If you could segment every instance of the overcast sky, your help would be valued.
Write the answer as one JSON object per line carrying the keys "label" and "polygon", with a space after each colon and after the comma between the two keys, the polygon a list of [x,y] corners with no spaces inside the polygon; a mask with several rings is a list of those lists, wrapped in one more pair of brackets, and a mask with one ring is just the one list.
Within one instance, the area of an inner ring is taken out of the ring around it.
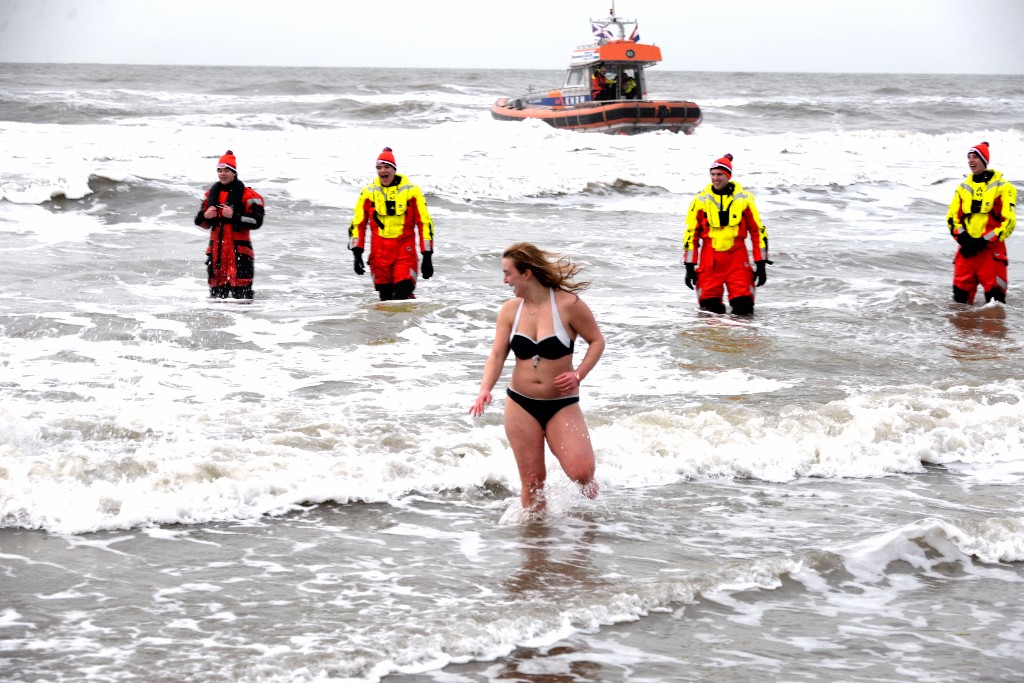
{"label": "overcast sky", "polygon": [[[589,20],[607,17],[613,0],[518,0],[509,3],[492,0],[220,0],[0,0],[0,62],[55,62],[311,66],[565,69],[572,48],[591,42]],[[662,47],[664,70],[1023,74],[1024,70],[1024,0],[618,0],[614,4],[619,17],[638,20],[641,39]]]}

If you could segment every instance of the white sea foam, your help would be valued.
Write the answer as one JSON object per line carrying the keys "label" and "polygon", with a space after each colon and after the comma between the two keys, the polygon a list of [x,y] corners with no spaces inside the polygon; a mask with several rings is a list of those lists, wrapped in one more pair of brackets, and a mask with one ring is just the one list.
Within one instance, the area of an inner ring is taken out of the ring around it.
{"label": "white sea foam", "polygon": [[[149,371],[124,384],[105,370],[101,347],[76,350],[95,355],[97,363],[75,363],[63,371],[62,390],[89,398],[73,416],[48,408],[47,433],[33,436],[31,425],[39,421],[39,406],[15,400],[3,408],[7,433],[23,435],[5,448],[0,464],[5,472],[2,518],[22,525],[71,532],[152,524],[237,519],[290,510],[303,502],[396,501],[411,491],[432,491],[500,484],[517,491],[518,479],[502,430],[487,417],[479,427],[452,430],[451,417],[430,427],[428,415],[463,414],[472,384],[440,395],[427,380],[437,369],[412,370],[402,388],[389,382],[378,391],[361,393],[354,398],[368,417],[344,416],[327,407],[315,418],[289,400],[263,402],[267,386],[284,396],[308,384],[252,358],[250,374],[244,383],[214,362],[206,366],[203,384],[190,383],[180,371]],[[672,412],[643,410],[605,425],[598,407],[591,409],[599,475],[603,487],[643,487],[709,477],[750,477],[767,481],[787,481],[799,477],[867,477],[921,470],[925,462],[995,464],[1018,461],[1022,403],[920,396],[927,388],[839,400],[821,412],[794,407],[769,420],[757,411],[726,412],[694,401]],[[419,425],[402,431],[366,421],[399,402],[415,407]],[[46,391],[51,379],[45,375],[19,374],[25,391]],[[766,390],[737,376],[734,389],[716,388],[714,395]],[[332,364],[350,373],[362,351],[357,349],[349,361],[343,352]],[[275,346],[274,338],[249,332],[258,343]],[[246,434],[245,424],[265,424],[265,428]],[[50,455],[54,438],[63,445],[58,456]],[[318,375],[317,383],[332,382],[332,372]],[[657,394],[655,387],[637,386],[629,389]],[[386,450],[369,461],[362,454],[382,449]],[[404,349],[408,352],[424,342],[419,337]],[[58,353],[60,348],[36,349],[44,355]],[[380,372],[371,361],[364,372]],[[406,367],[399,355],[388,361]],[[280,340],[294,338],[278,329]],[[218,394],[226,403],[209,402]]]}
{"label": "white sea foam", "polygon": [[[904,206],[907,191],[946,204],[949,192],[942,182],[963,176],[964,133],[935,135],[897,131],[861,131],[842,134],[797,132],[737,138],[733,132],[709,123],[695,136],[660,134],[635,137],[585,136],[553,129],[537,121],[512,126],[481,117],[475,121],[442,124],[425,129],[376,128],[351,130],[296,128],[278,131],[238,129],[226,133],[222,128],[199,122],[128,127],[3,124],[3,150],[9,161],[0,180],[0,197],[16,203],[41,203],[58,194],[72,199],[87,196],[90,175],[122,180],[131,176],[178,185],[183,179],[208,177],[213,154],[230,146],[239,157],[243,179],[261,186],[282,176],[290,181],[280,189],[291,197],[328,206],[348,207],[351,191],[371,178],[370,162],[384,145],[395,148],[402,172],[410,174],[429,193],[457,200],[508,200],[579,194],[596,182],[612,187],[620,179],[686,197],[706,182],[706,161],[731,151],[738,180],[762,194],[790,188],[825,186],[844,188],[866,183],[895,186],[888,209]],[[969,138],[991,137],[1005,160],[1024,156],[1024,138],[1020,134],[982,130],[968,133]],[[629,204],[632,210],[645,213],[663,211],[666,204],[656,200]],[[174,126],[175,146],[162,142],[170,126]],[[341,189],[323,185],[324,179],[342,184]],[[503,145],[493,144],[499,130]],[[535,151],[539,144],[546,150],[541,157]]]}

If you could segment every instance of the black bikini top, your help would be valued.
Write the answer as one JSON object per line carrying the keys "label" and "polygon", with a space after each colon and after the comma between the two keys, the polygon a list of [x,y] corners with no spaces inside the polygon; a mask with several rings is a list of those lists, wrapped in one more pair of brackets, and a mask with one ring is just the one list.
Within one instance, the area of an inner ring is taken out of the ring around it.
{"label": "black bikini top", "polygon": [[573,354],[574,343],[571,339],[567,348],[555,335],[536,341],[522,334],[515,334],[511,342],[511,349],[518,359],[523,360],[538,357],[551,360],[557,359]]}
{"label": "black bikini top", "polygon": [[574,349],[574,340],[570,339],[560,319],[555,301],[555,293],[553,288],[549,289],[554,333],[540,340],[535,340],[525,335],[516,333],[525,300],[521,302],[514,321],[510,338],[510,346],[517,359],[524,360],[532,358],[536,360],[542,359],[555,360],[572,354]]}

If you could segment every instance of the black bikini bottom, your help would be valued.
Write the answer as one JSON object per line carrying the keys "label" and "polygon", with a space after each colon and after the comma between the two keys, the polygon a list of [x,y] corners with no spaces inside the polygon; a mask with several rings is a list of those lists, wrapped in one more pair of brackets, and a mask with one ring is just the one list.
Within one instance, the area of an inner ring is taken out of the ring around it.
{"label": "black bikini bottom", "polygon": [[507,388],[507,396],[520,406],[535,419],[544,430],[552,417],[565,407],[579,402],[579,395],[575,396],[547,399],[532,398],[524,395]]}

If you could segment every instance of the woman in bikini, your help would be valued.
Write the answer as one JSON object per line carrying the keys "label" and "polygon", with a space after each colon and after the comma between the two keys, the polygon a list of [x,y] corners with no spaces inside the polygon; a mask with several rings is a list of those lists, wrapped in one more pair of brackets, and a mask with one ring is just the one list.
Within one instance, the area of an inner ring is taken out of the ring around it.
{"label": "woman in bikini", "polygon": [[[516,360],[505,402],[504,427],[517,463],[522,485],[521,500],[524,511],[538,512],[544,509],[543,488],[546,476],[545,441],[568,477],[579,485],[588,499],[597,496],[598,486],[594,479],[595,461],[590,437],[579,403],[579,386],[597,363],[605,347],[604,339],[590,309],[576,293],[588,287],[590,283],[571,281],[581,269],[566,258],[559,258],[528,243],[511,245],[503,254],[502,269],[505,283],[512,287],[516,298],[505,303],[499,312],[494,343],[485,366],[479,394],[469,413],[479,417],[492,400],[491,391],[497,382],[510,350],[515,354]],[[582,362],[574,370],[572,353],[577,335],[589,344]]]}

